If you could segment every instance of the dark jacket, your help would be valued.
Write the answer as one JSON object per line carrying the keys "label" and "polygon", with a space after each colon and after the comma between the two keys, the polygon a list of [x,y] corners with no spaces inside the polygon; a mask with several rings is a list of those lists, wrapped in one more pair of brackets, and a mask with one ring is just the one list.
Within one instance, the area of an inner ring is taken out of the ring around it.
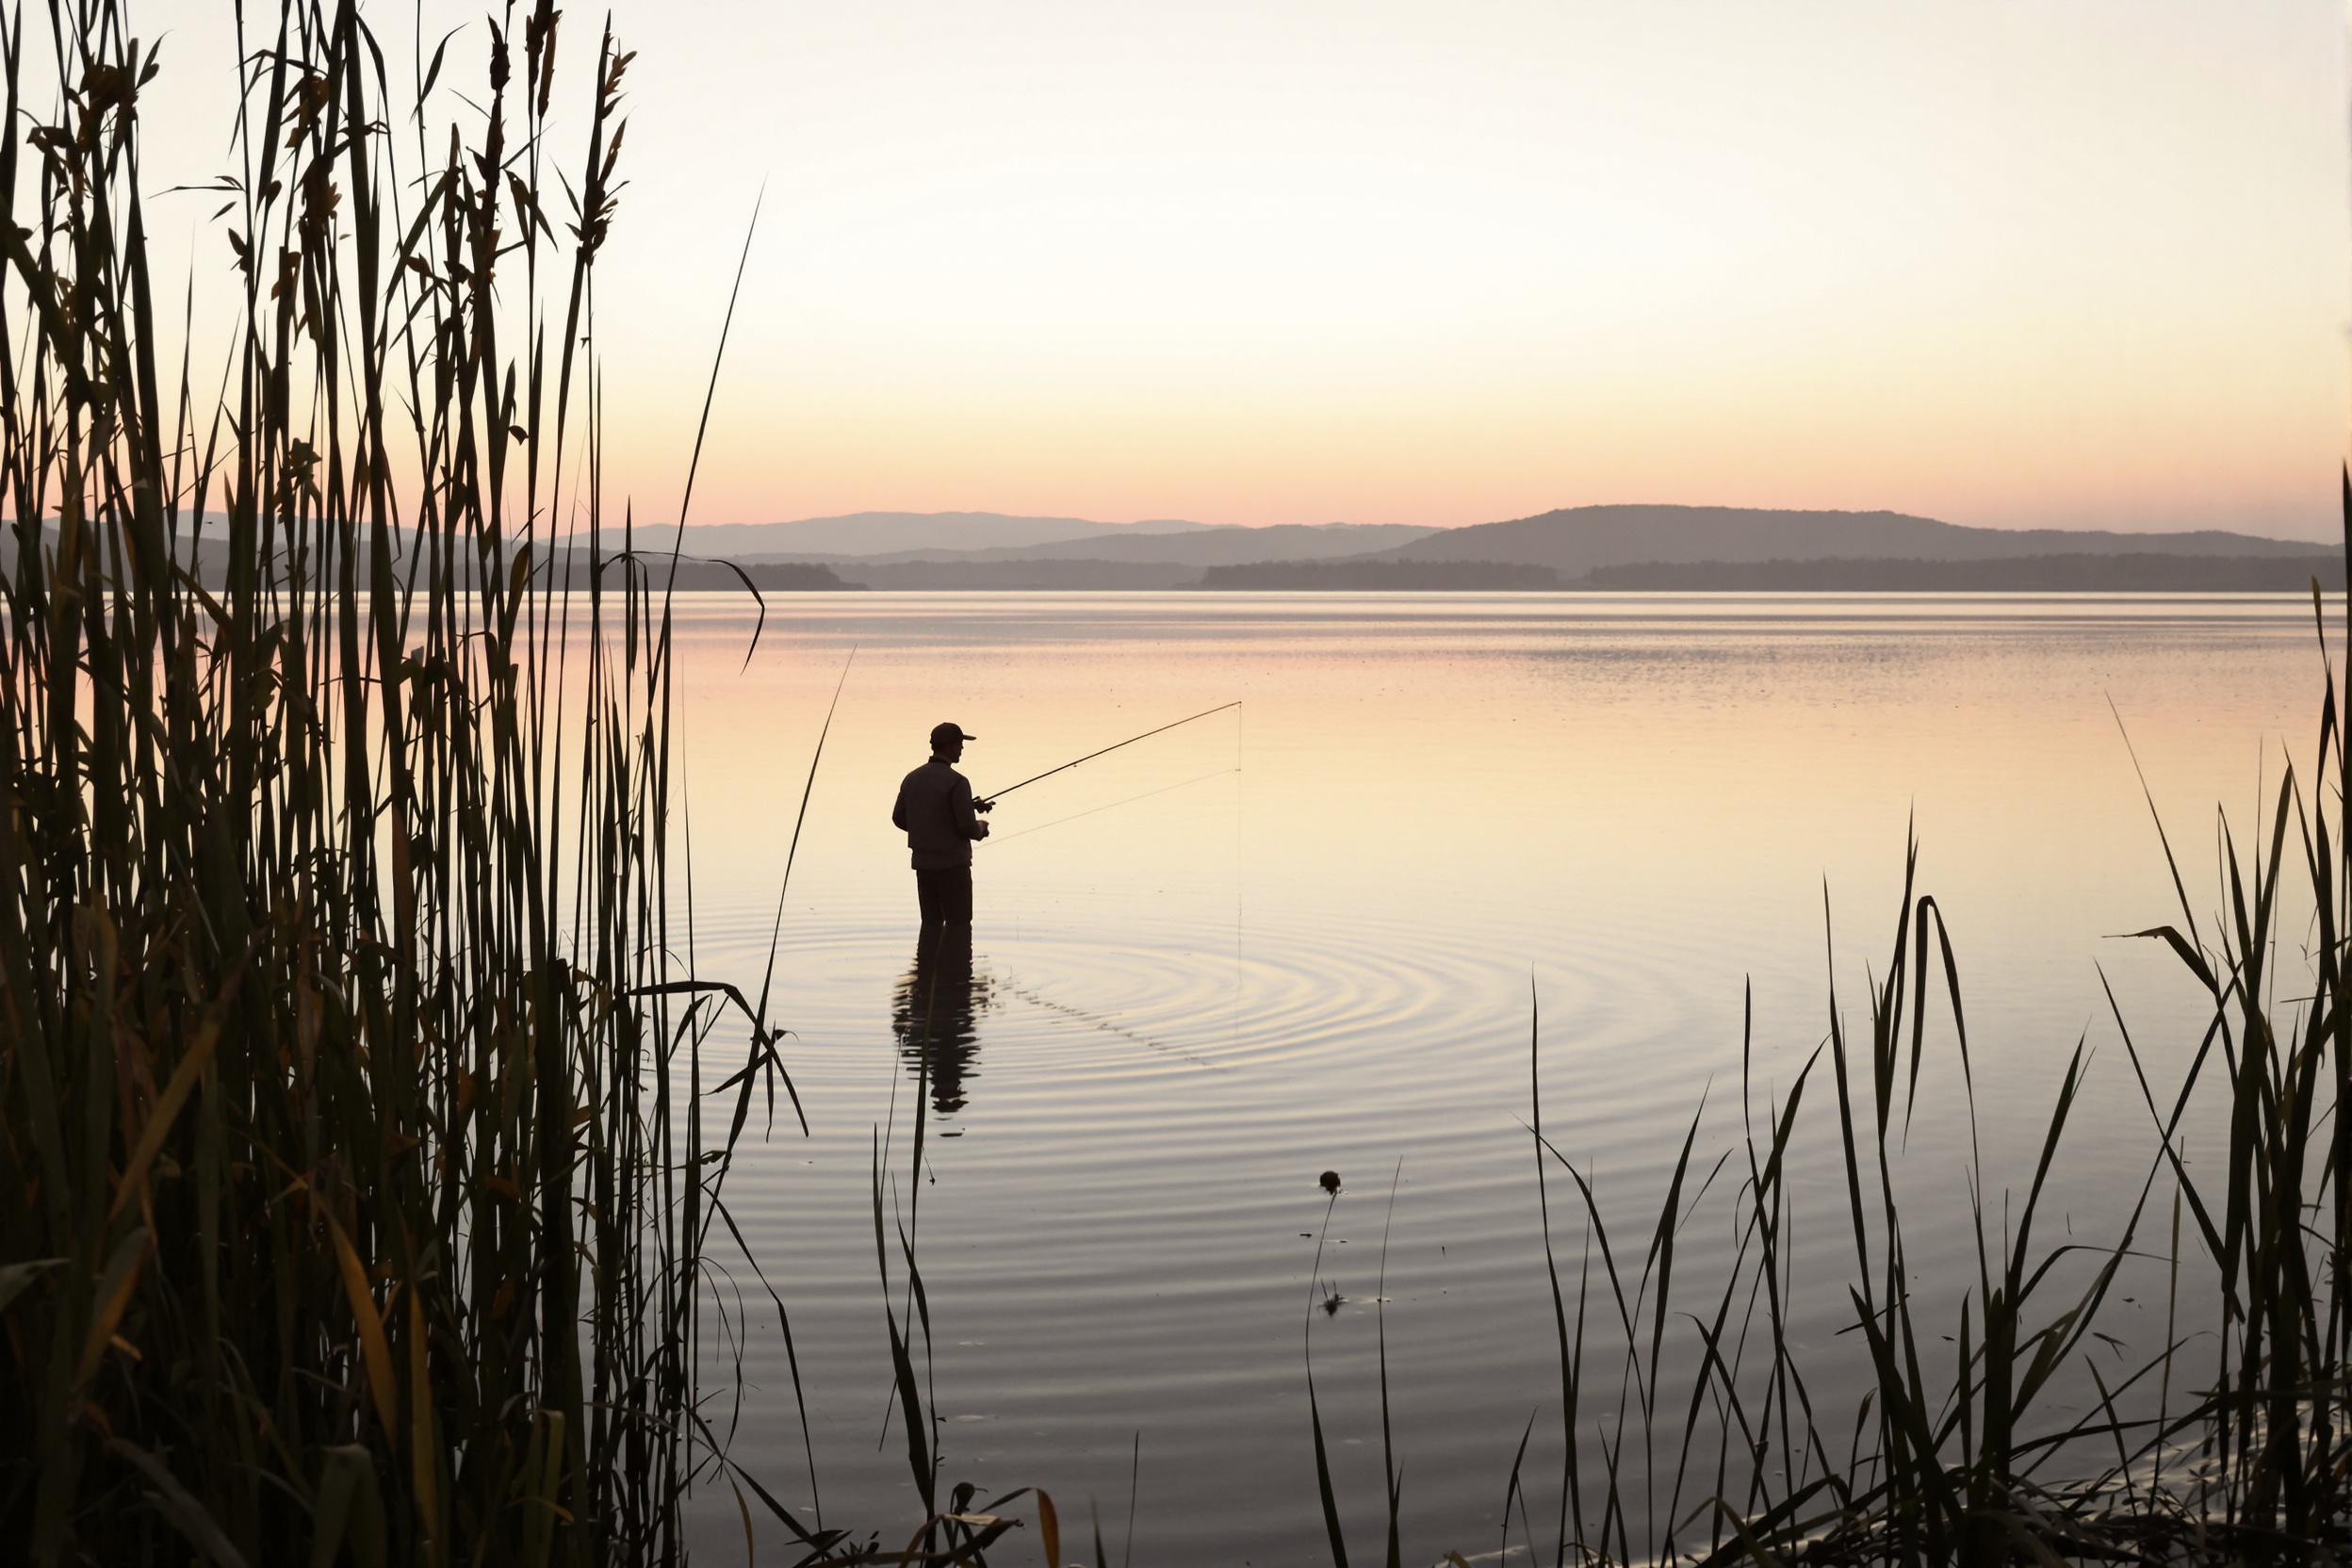
{"label": "dark jacket", "polygon": [[985,835],[974,809],[971,783],[947,763],[934,759],[904,776],[891,817],[893,824],[906,832],[912,865],[917,870],[956,868],[972,863],[972,842]]}

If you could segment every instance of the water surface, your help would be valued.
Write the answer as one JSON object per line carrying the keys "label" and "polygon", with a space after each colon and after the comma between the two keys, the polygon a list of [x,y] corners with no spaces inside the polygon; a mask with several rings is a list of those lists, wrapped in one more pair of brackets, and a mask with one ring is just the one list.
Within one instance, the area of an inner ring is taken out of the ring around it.
{"label": "water surface", "polygon": [[[1992,1179],[2022,1184],[2066,1054],[2086,1038],[2099,1054],[2054,1183],[2052,1227],[2105,1234],[2135,1193],[2155,1146],[2099,984],[2102,965],[2161,1083],[2176,1083],[2200,1022],[2195,991],[2153,945],[2114,939],[2174,917],[2173,894],[2125,736],[2153,786],[2201,913],[2212,909],[2215,804],[2244,819],[2314,734],[2321,678],[2310,602],[2290,597],[862,594],[779,598],[747,667],[748,600],[693,596],[681,618],[683,756],[694,872],[692,962],[707,977],[760,982],[794,811],[827,701],[848,669],[782,917],[776,985],[810,1136],[784,1116],[729,1177],[728,1202],[792,1314],[826,1523],[878,1527],[894,1546],[921,1517],[895,1428],[869,1188],[875,1129],[889,1127],[894,1214],[914,1218],[934,1331],[934,1394],[947,1481],[1049,1487],[1080,1534],[1092,1501],[1117,1558],[1133,1506],[1136,1562],[1322,1560],[1301,1353],[1308,1322],[1342,1500],[1374,1553],[1380,1521],[1374,1307],[1383,1295],[1410,1560],[1496,1549],[1511,1460],[1524,1429],[1540,1536],[1558,1493],[1558,1380],[1530,1136],[1530,1034],[1540,1006],[1544,1124],[1638,1255],[1694,1110],[1703,1165],[1739,1135],[1743,1001],[1751,985],[1756,1115],[1826,1035],[1830,991],[1858,1011],[1897,918],[1907,829],[1959,949]],[[972,952],[917,971],[914,887],[888,809],[935,721],[977,732],[963,767],[984,792],[1168,719],[1236,699],[1244,705],[1014,794],[979,854]],[[1930,1295],[1973,1269],[1964,1226],[1967,1119],[1948,1029],[1937,1023],[1903,1164],[1909,1246]],[[1799,1321],[1827,1404],[1853,1402],[1840,1175],[1825,1094],[1798,1160],[1799,1246],[1821,1272]],[[775,1310],[743,1274],[739,1458],[796,1509],[814,1509]],[[1689,1219],[1677,1268],[1701,1279],[1731,1241],[1718,1203]],[[702,1519],[711,1558],[742,1550],[733,1500],[717,1488]],[[930,1079],[922,1181],[906,1167],[927,1015]],[[1585,1232],[1555,1168],[1554,1235],[1573,1271]],[[2135,1346],[2162,1336],[2144,1294],[2107,1326]],[[1334,1206],[1315,1184],[1327,1168],[1347,1181]]]}

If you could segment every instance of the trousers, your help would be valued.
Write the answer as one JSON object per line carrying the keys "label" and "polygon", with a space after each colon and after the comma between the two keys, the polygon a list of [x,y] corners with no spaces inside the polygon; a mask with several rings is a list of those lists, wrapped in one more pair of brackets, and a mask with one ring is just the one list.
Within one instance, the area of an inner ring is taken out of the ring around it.
{"label": "trousers", "polygon": [[922,923],[925,927],[942,924],[971,924],[972,918],[972,889],[971,870],[969,865],[936,869],[918,868],[915,872]]}

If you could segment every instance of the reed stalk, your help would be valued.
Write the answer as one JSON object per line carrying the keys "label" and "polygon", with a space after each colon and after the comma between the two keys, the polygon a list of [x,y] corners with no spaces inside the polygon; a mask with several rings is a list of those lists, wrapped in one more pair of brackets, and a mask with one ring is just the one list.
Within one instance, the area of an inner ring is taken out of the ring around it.
{"label": "reed stalk", "polygon": [[[0,1532],[30,1561],[652,1563],[680,1560],[689,1487],[742,1480],[706,1412],[707,1246],[745,1107],[784,1080],[765,1006],[694,978],[686,912],[673,907],[671,559],[641,555],[604,494],[594,279],[620,195],[626,51],[575,35],[547,0],[506,5],[397,77],[354,0],[283,0],[272,14],[238,10],[239,101],[229,171],[197,198],[219,210],[180,320],[158,308],[142,164],[141,95],[165,64],[117,0],[0,16],[0,481],[8,517],[0,662]],[[192,352],[197,288],[237,302],[217,396]],[[467,77],[461,123],[432,122],[443,70]],[[751,1481],[809,1555],[839,1545]],[[711,1088],[735,1102],[723,1133],[702,1119]],[[704,1067],[722,1029],[732,1080]]]}
{"label": "reed stalk", "polygon": [[[1545,1255],[1558,1332],[1564,1455],[1555,1562],[1997,1563],[2069,1560],[2263,1562],[2338,1560],[2352,1544],[2352,1134],[2341,1113],[2352,1101],[2352,858],[2344,813],[2352,774],[2323,602],[2313,584],[2325,678],[2311,766],[2327,784],[2311,799],[2288,767],[2246,853],[2227,816],[2216,819],[2219,913],[2200,922],[2151,793],[2148,803],[2179,906],[2175,919],[2132,935],[2165,945],[2207,999],[2185,1062],[2165,1090],[2111,987],[2106,1001],[2154,1136],[2120,1230],[2099,1244],[2038,1234],[2061,1143],[2089,1078],[2086,1041],[2067,1055],[2032,1164],[2014,1180],[1986,1164],[1956,948],[1935,899],[1919,891],[1913,843],[1888,948],[1869,990],[1866,1028],[1841,1006],[1833,974],[1826,1037],[1759,1119],[1743,1034],[1740,1141],[1724,1157],[1743,1175],[1730,1207],[1733,1262],[1700,1302],[1673,1309],[1674,1242],[1725,1161],[1692,1184],[1696,1119],[1683,1139],[1637,1276],[1624,1267],[1592,1181],[1543,1130],[1541,1030],[1533,1047],[1539,1195],[1547,1165],[1571,1178],[1607,1287],[1596,1305],[1616,1325],[1620,1374],[1613,1404],[1597,1403],[1584,1327],[1597,1296],[1589,1273],[1577,1286],[1573,1348],[1544,1196]],[[1930,1038],[1948,1038],[1957,1059],[1968,1138],[1973,1269],[1946,1318],[1926,1315],[1897,1179]],[[1830,1095],[1849,1259],[1795,1268],[1789,1183],[1809,1087]],[[2133,1361],[2104,1327],[2126,1263],[2155,1258],[2167,1266],[2164,1340]],[[1843,1290],[1842,1364],[1807,1366],[1790,1328],[1799,1293]],[[2213,1296],[2185,1310],[2211,1333],[2182,1334],[2183,1217]],[[1828,1371],[1866,1391],[1853,1413],[1821,1410],[1811,1393]],[[2192,1166],[2184,1134],[2194,1120],[2225,1133],[2224,1158]],[[1663,1434],[1657,1395],[1680,1365],[1699,1369]],[[2169,1251],[2143,1250],[2150,1216],[2169,1217]],[[1525,1496],[1523,1436],[1505,1496]],[[2288,908],[2310,911],[2307,933],[2285,928]],[[2352,558],[2352,479],[2346,479],[2347,558]]]}
{"label": "reed stalk", "polygon": [[[2323,598],[2313,583],[2323,677],[2309,796],[2290,765],[2246,841],[2225,813],[2215,818],[2216,908],[2201,921],[2154,800],[2142,785],[2178,906],[2172,919],[2126,939],[2162,943],[2196,984],[2203,1008],[2164,1029],[2194,1042],[2170,1068],[2144,1049],[2111,986],[2105,997],[2131,1082],[2149,1119],[2149,1150],[2116,1232],[2099,1242],[2044,1233],[2057,1157],[2091,1079],[2087,1036],[2068,1052],[2027,1166],[1987,1163],[1957,949],[1910,844],[1890,938],[1858,1018],[1842,1004],[1832,964],[1825,1036],[1779,1095],[1757,1102],[1751,1002],[1741,1029],[1739,1141],[1708,1164],[1698,1155],[1705,1104],[1685,1132],[1639,1258],[1614,1233],[1596,1180],[1546,1132],[1541,1010],[1530,1037],[1530,1138],[1559,1381],[1556,1409],[1537,1411],[1511,1454],[1500,1526],[1507,1556],[1514,1505],[1529,1554],[1557,1563],[1997,1564],[2071,1561],[2262,1563],[2341,1561],[2352,1548],[2352,843],[2347,843],[2352,669],[2339,687]],[[1902,1170],[1928,1051],[1948,1042],[1957,1068],[1966,1141],[1971,1252],[1946,1307],[1921,1299],[1938,1266],[1910,1253]],[[1828,1164],[1844,1200],[1831,1217],[1844,1255],[1795,1261],[1793,1170]],[[2131,1353],[2114,1311],[2125,1267],[2164,1266],[2164,1339]],[[1552,1539],[1533,1539],[1526,1462],[1536,1418],[1557,1419],[1561,1462]],[[1310,1363],[1308,1424],[1329,1553],[1344,1565],[1348,1533]],[[1676,1239],[1701,1215],[1730,1229],[1731,1260],[1693,1300]],[[1564,1283],[1551,1198],[1557,1173],[1581,1207],[1583,1268]],[[1382,1335],[1380,1396],[1385,1493],[1375,1519],[1396,1561],[1397,1506]],[[1825,1291],[1843,1298],[1828,1349],[1802,1348],[1796,1324]],[[1824,1409],[1815,1389],[1860,1387],[1854,1409]],[[2191,1129],[2222,1141],[2221,1158],[2189,1159]],[[1704,1205],[1726,1168],[1737,1178],[1728,1204]],[[2352,561],[2352,472],[2344,483],[2346,558]],[[1808,1134],[1831,1157],[1807,1159]]]}

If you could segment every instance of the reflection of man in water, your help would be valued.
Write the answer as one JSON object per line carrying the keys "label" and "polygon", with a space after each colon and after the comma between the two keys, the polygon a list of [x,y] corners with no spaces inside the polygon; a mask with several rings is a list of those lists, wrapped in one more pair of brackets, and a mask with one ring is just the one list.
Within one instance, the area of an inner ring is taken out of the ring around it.
{"label": "reflection of man in water", "polygon": [[972,918],[972,843],[988,836],[988,826],[977,819],[992,803],[974,801],[969,781],[954,768],[967,741],[975,739],[952,723],[941,723],[930,730],[931,760],[904,777],[892,813],[892,823],[906,832],[918,884],[921,917],[925,932],[942,924],[969,927]]}
{"label": "reflection of man in water", "polygon": [[[934,1107],[941,1116],[956,1113],[965,1106],[964,1081],[977,1053],[977,1016],[989,1003],[989,984],[974,966],[969,924],[926,925],[920,939],[913,966],[898,982],[893,1000],[893,1033],[909,1075],[921,1076],[927,1067]],[[957,1135],[953,1130],[942,1130],[941,1136]]]}

